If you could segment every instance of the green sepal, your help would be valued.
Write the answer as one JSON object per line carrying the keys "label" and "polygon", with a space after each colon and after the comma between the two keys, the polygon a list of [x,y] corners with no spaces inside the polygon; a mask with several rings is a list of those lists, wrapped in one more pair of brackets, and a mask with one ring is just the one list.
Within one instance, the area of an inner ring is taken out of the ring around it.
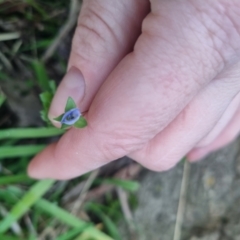
{"label": "green sepal", "polygon": [[75,122],[73,126],[77,128],[83,128],[87,126],[87,122],[85,118],[81,116],[77,122]]}
{"label": "green sepal", "polygon": [[72,109],[76,108],[76,105],[74,101],[71,97],[68,97],[68,98],[65,108],[65,112],[67,112]]}
{"label": "green sepal", "polygon": [[61,115],[53,119],[54,120],[58,122],[61,122],[62,119],[64,115],[65,114],[61,114]]}
{"label": "green sepal", "polygon": [[61,125],[61,129],[66,129],[72,126],[62,123],[64,124]]}

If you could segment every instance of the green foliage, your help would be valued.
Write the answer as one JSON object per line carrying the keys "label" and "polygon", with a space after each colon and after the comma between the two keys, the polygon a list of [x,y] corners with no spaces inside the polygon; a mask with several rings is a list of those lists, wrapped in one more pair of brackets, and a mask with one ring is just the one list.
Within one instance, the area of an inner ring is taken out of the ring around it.
{"label": "green foliage", "polygon": [[40,87],[42,90],[43,91],[50,91],[51,93],[51,89],[49,84],[50,80],[48,77],[46,69],[44,65],[41,61],[37,60],[34,60],[32,63],[33,68],[35,72],[36,78]]}
{"label": "green foliage", "polygon": [[9,236],[7,235],[0,234],[0,239],[3,240],[24,240],[22,238]]}
{"label": "green foliage", "polygon": [[28,182],[33,180],[31,179],[25,174],[18,174],[20,175],[15,175],[11,176],[13,175],[8,176],[4,176],[0,178],[0,186],[2,185],[6,185],[16,183],[16,184],[20,182]]}
{"label": "green foliage", "polygon": [[[50,126],[52,126],[52,124],[48,117],[48,112],[51,105],[52,100],[54,95],[56,91],[56,86],[54,81],[48,81],[47,84],[47,88],[46,86],[47,91],[44,92],[39,95],[41,102],[42,102],[43,110],[40,111],[41,116],[42,120],[48,124]],[[45,86],[44,87],[45,89]]]}
{"label": "green foliage", "polygon": [[61,126],[61,129],[67,130],[66,129],[70,128],[70,126],[66,124],[63,123]]}
{"label": "green foliage", "polygon": [[0,147],[0,160],[3,159],[8,158],[12,158],[22,156],[30,156],[34,155],[39,152],[43,149],[44,149],[45,145],[24,145],[20,146],[6,146]]}
{"label": "green foliage", "polygon": [[65,114],[61,114],[61,115],[53,119],[54,120],[58,122],[61,122],[62,119],[64,115]]}
{"label": "green foliage", "polygon": [[87,126],[87,122],[85,118],[84,118],[82,115],[76,123],[74,123],[74,127],[79,128],[83,128]]}
{"label": "green foliage", "polygon": [[[73,109],[77,108],[77,106],[73,99],[70,97],[69,96],[65,107],[65,111],[66,112],[55,118],[54,119],[55,121],[60,122],[61,122],[62,119],[65,113],[67,112]],[[74,127],[79,128],[83,128],[87,126],[87,122],[85,118],[82,115],[73,125]],[[66,129],[72,126],[62,123],[61,128],[62,129]]]}
{"label": "green foliage", "polygon": [[4,102],[5,102],[6,98],[0,91],[0,108]]}
{"label": "green foliage", "polygon": [[65,108],[65,112],[69,112],[68,111],[77,107],[74,101],[71,97],[68,97],[68,98]]}
{"label": "green foliage", "polygon": [[139,188],[140,187],[139,183],[135,181],[127,180],[113,178],[111,179],[105,179],[101,182],[107,184],[111,184],[121,187],[126,190],[132,192],[136,192]]}
{"label": "green foliage", "polygon": [[0,222],[0,233],[4,233],[10,228],[12,224],[26,213],[33,204],[44,194],[48,191],[53,184],[55,180],[41,180],[32,186],[30,189],[23,197],[12,209],[8,215]]}
{"label": "green foliage", "polygon": [[56,86],[55,81],[50,80],[48,77],[46,69],[44,65],[41,61],[37,60],[34,60],[32,64],[36,77],[37,81],[39,86],[43,92],[39,95],[43,108],[44,109],[40,112],[42,120],[44,121],[50,126],[52,125],[51,122],[48,117],[48,112],[54,95],[56,91]]}
{"label": "green foliage", "polygon": [[91,212],[95,213],[103,222],[106,229],[109,235],[115,240],[121,240],[121,238],[118,230],[116,225],[115,224],[96,204],[92,203],[88,203],[87,205],[86,203],[86,209],[90,211]]}
{"label": "green foliage", "polygon": [[0,130],[0,140],[7,139],[17,139],[36,138],[40,138],[51,137],[60,135],[64,133],[62,130],[54,128],[47,128],[43,127],[45,128],[15,128]]}
{"label": "green foliage", "polygon": [[82,228],[76,228],[72,229],[67,232],[56,238],[56,240],[70,240],[77,236],[78,235],[83,231]]}

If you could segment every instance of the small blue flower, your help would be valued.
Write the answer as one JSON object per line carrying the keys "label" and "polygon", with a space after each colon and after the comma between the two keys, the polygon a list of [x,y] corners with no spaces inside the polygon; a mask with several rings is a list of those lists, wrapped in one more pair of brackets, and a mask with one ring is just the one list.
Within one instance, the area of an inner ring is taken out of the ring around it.
{"label": "small blue flower", "polygon": [[61,123],[61,128],[64,129],[69,129],[70,126],[72,126],[76,128],[83,128],[87,126],[87,122],[85,118],[82,115],[80,111],[77,107],[75,101],[70,97],[69,96],[65,107],[65,112],[59,116],[53,119],[54,120]]}
{"label": "small blue flower", "polygon": [[72,125],[78,121],[81,115],[81,114],[78,108],[74,108],[70,110],[66,112],[65,112],[61,120],[61,123],[64,124],[68,125]]}

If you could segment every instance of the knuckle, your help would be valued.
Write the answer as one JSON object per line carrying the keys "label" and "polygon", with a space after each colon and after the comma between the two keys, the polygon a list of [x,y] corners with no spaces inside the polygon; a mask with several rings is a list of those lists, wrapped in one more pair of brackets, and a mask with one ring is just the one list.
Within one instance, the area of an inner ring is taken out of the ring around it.
{"label": "knuckle", "polygon": [[[97,56],[101,56],[104,51],[106,51],[106,49],[104,43],[104,37],[101,32],[97,29],[90,26],[86,23],[79,23],[76,29],[72,44],[72,52],[77,55],[82,57],[82,58],[86,60],[89,59],[89,60]],[[97,42],[98,44],[95,43]],[[84,47],[84,52],[83,50]]]}
{"label": "knuckle", "polygon": [[148,159],[146,167],[154,171],[160,172],[169,170],[175,166],[177,161],[174,161],[170,159],[166,159],[153,157],[148,157]]}
{"label": "knuckle", "polygon": [[[80,15],[78,23],[75,32],[72,45],[72,49],[79,55],[86,54],[85,58],[90,59],[97,56],[102,56],[106,54],[106,52],[111,52],[113,47],[117,47],[118,39],[116,36],[115,31],[110,23],[115,20],[109,14],[109,10],[102,7],[98,4],[93,2],[92,5],[87,4],[87,9],[84,9],[83,13]],[[107,18],[111,17],[111,21]],[[108,44],[110,40],[111,44]]]}
{"label": "knuckle", "polygon": [[133,154],[132,157],[147,168],[153,171],[159,172],[166,171],[172,168],[178,163],[181,158],[176,158],[178,157],[171,154],[170,153],[166,148],[166,153],[163,153],[163,151],[158,152],[158,146],[154,145],[153,147],[149,142],[146,146],[139,151]]}
{"label": "knuckle", "polygon": [[142,148],[144,144],[144,141],[138,136],[133,134],[127,133],[127,134],[121,131],[116,131],[109,134],[104,133],[104,137],[106,140],[101,145],[101,151],[104,155],[106,159],[111,160],[119,158],[124,156],[132,152]]}

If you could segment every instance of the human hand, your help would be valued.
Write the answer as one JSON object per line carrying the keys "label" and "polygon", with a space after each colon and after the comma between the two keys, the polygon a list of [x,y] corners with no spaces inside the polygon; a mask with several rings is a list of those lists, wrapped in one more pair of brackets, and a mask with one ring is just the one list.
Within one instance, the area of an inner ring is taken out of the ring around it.
{"label": "human hand", "polygon": [[236,0],[207,1],[195,0],[180,1],[172,0],[123,0],[119,1],[103,0],[84,1],[73,41],[71,55],[69,61],[69,70],[61,83],[53,100],[49,115],[52,119],[62,113],[68,97],[72,96],[82,111],[87,111],[88,126],[81,130],[73,128],[66,132],[58,142],[49,146],[34,158],[29,167],[29,174],[36,178],[47,178],[66,179],[73,178],[123,156],[128,155],[149,169],[161,171],[171,168],[185,155],[193,161],[226,144],[237,136],[240,126],[240,60],[240,3]]}

